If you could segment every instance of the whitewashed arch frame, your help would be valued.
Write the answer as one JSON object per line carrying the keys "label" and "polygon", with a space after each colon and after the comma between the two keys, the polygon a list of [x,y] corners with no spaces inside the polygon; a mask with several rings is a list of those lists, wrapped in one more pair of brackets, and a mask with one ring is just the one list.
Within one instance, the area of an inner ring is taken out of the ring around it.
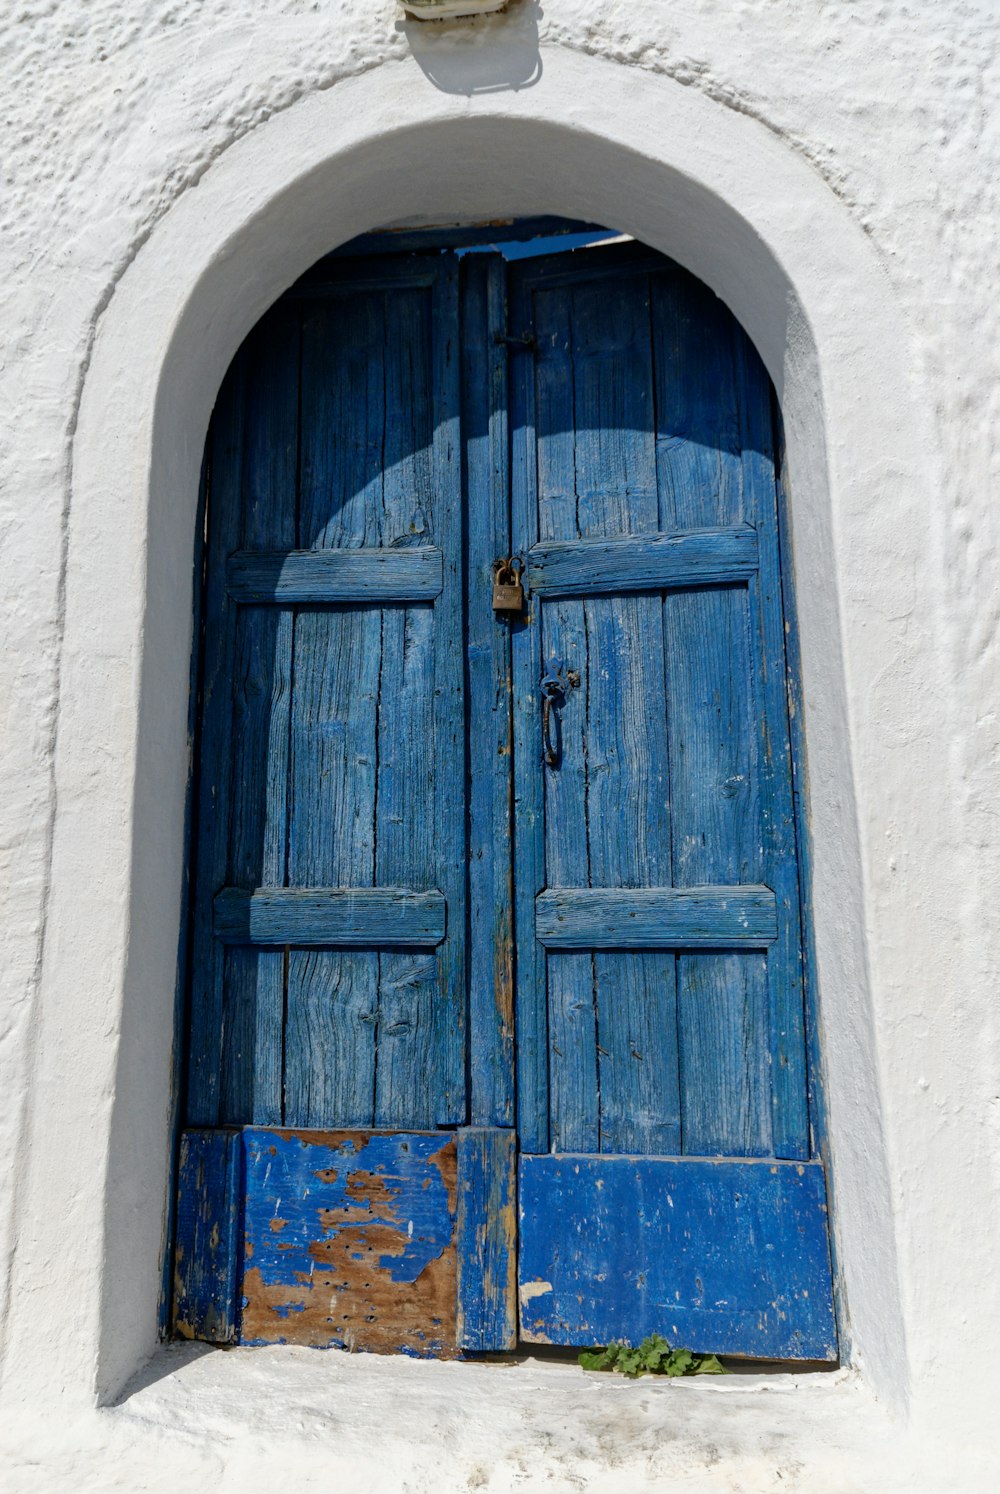
{"label": "whitewashed arch frame", "polygon": [[[102,316],[84,388],[74,448],[52,875],[35,1066],[30,1167],[19,1203],[18,1302],[8,1353],[8,1381],[28,1396],[57,1386],[85,1403],[112,1399],[155,1346],[169,1160],[169,1093],[183,856],[194,523],[199,467],[210,409],[229,359],[263,311],[302,270],[336,245],[377,224],[557,213],[626,230],[683,263],[724,297],[758,346],[782,399],[790,475],[811,795],[814,909],[840,1275],[848,1310],[850,1355],[888,1398],[905,1399],[909,1368],[890,1159],[902,1144],[881,1104],[887,1063],[881,993],[899,984],[901,961],[917,971],[923,956],[919,920],[902,908],[873,843],[919,707],[907,679],[906,606],[936,542],[907,378],[907,339],[869,240],[816,172],[763,126],[671,80],[594,58],[552,52],[535,87],[468,98],[438,91],[412,64],[392,62],[301,101],[233,146],[174,205],[133,260]],[[892,980],[879,974],[878,922],[898,914]],[[73,1241],[73,1312],[54,1261]]]}

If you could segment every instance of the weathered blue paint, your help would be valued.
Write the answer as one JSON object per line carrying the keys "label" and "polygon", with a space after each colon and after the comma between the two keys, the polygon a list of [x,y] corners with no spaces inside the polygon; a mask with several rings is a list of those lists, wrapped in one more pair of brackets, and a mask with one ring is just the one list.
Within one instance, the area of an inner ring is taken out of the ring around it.
{"label": "weathered blue paint", "polygon": [[778,933],[774,895],[768,887],[743,886],[721,887],[616,889],[559,887],[541,894],[536,901],[536,938],[548,949],[761,948],[773,943]]}
{"label": "weathered blue paint", "polygon": [[517,1335],[516,1286],[516,1239],[517,1150],[515,1133],[508,1129],[467,1128],[458,1131],[457,1308],[457,1340],[460,1348],[469,1352],[495,1351],[514,1348]]}
{"label": "weathered blue paint", "polygon": [[245,1343],[283,1342],[441,1354],[455,1349],[456,1293],[455,1239],[457,1199],[455,1138],[445,1133],[297,1132],[247,1129],[241,1134],[245,1157],[244,1233],[241,1280],[240,1340]]}
{"label": "weathered blue paint", "polygon": [[[368,1234],[404,1223],[398,1252],[377,1255],[376,1265],[394,1281],[413,1283],[450,1240],[456,1211],[441,1171],[428,1168],[427,1163],[438,1156],[449,1138],[436,1133],[357,1134],[331,1143],[305,1133],[248,1130],[241,1133],[245,1149],[246,1191],[245,1234],[248,1256],[265,1286],[280,1285],[312,1276],[316,1263],[311,1247],[319,1236],[336,1232],[340,1215],[350,1216],[353,1227],[358,1206],[364,1211],[355,1258],[360,1259]],[[353,1179],[362,1172],[387,1183],[382,1197],[361,1196]],[[277,1216],[288,1220],[279,1231],[271,1228]]]}
{"label": "weathered blue paint", "polygon": [[287,606],[292,604],[432,600],[442,592],[443,578],[442,554],[436,547],[423,545],[396,551],[381,549],[347,549],[266,553],[242,552],[230,557],[227,566],[227,589],[231,598],[244,604],[271,603]]}
{"label": "weathered blue paint", "polygon": [[389,945],[436,946],[444,940],[446,929],[446,906],[444,896],[436,890],[422,893],[383,887],[367,890],[328,888],[247,889],[225,888],[215,896],[215,936],[227,944],[293,944],[301,946],[324,945],[370,948]]}
{"label": "weathered blue paint", "polygon": [[175,1332],[184,1337],[250,1344],[285,1342],[442,1356],[512,1348],[516,1334],[516,1140],[513,1131],[481,1128],[445,1133],[247,1129],[187,1131],[181,1137],[174,1319]]}
{"label": "weathered blue paint", "polygon": [[698,1351],[782,1359],[835,1360],[838,1340],[833,1316],[823,1168],[817,1163],[564,1155],[521,1158],[519,1188],[520,1244],[519,1277],[521,1333],[528,1341],[569,1345],[602,1345],[616,1339],[636,1344],[651,1332]]}
{"label": "weathered blue paint", "polygon": [[515,1110],[514,1081],[513,938],[511,831],[510,623],[498,618],[491,606],[492,567],[496,559],[510,554],[508,491],[507,351],[498,336],[506,327],[506,275],[501,261],[495,256],[477,256],[462,265],[463,344],[462,369],[467,569],[466,659],[468,702],[469,813],[468,886],[469,1120],[475,1126],[513,1126]]}
{"label": "weathered blue paint", "polygon": [[[791,807],[775,490],[766,375],[727,310],[692,278],[639,250],[606,249],[513,270],[512,323],[536,348],[513,359],[516,408],[513,547],[528,554],[533,605],[515,646],[517,773],[520,1122],[522,1150],[615,1149],[622,1113],[648,1114],[650,1095],[679,1090],[678,1149],[691,1153],[808,1156],[795,843]],[[543,775],[536,761],[539,669],[556,654],[580,677],[559,708],[560,761]],[[691,925],[683,898],[704,888],[731,889],[727,912]],[[639,1150],[666,1150],[663,1125],[630,1143]],[[661,1055],[655,1083],[642,1090],[651,1054]],[[666,1069],[662,1060],[668,1030],[674,1053]]]}
{"label": "weathered blue paint", "polygon": [[[809,1158],[799,893],[771,413],[765,372],[727,310],[690,276],[646,250],[617,246],[505,266],[497,256],[409,255],[329,260],[305,277],[253,333],[226,382],[211,439],[204,693],[195,890],[188,1123],[378,1130],[411,1136],[471,1124],[488,1130],[436,1134],[458,1181],[452,1329],[427,1333],[427,1300],[397,1301],[387,1344],[411,1353],[504,1346],[513,1330],[501,1284],[513,1258],[511,1238],[495,1227],[516,1138],[523,1154],[572,1151],[596,1156]],[[492,562],[513,552],[527,561],[525,614],[498,619],[489,603]],[[300,1341],[337,1342],[326,1308],[286,1297],[263,1304]],[[558,658],[566,675],[549,720],[560,750],[543,762],[541,681]],[[385,1171],[355,1189],[373,1208]],[[525,1212],[522,1247],[548,1226]],[[805,1312],[791,1282],[789,1313]]]}
{"label": "weathered blue paint", "polygon": [[384,260],[373,275],[339,263],[308,291],[280,302],[250,337],[222,391],[211,443],[205,656],[188,1115],[194,1122],[431,1125],[465,1120],[464,1008],[465,856],[461,514],[456,263]]}
{"label": "weathered blue paint", "polygon": [[[744,336],[722,304],[689,276],[641,251],[609,249],[522,266],[511,273],[511,324],[527,351],[512,355],[513,548],[527,555],[531,600],[524,627],[514,639],[518,951],[519,1128],[522,1153],[561,1151],[797,1158],[809,1157],[797,865],[792,802],[775,480],[767,378]],[[579,677],[558,706],[559,760],[542,770],[537,679],[554,656]],[[532,1249],[531,1209],[522,1214],[521,1251]]]}
{"label": "weathered blue paint", "polygon": [[[466,1036],[467,1010],[467,778],[463,577],[460,320],[458,263],[448,255],[435,280],[432,303],[432,481],[442,516],[445,587],[435,607],[434,668],[435,733],[428,767],[434,783],[434,817],[431,835],[440,886],[448,902],[448,934],[440,949],[441,997],[434,1006],[434,1058],[438,1081],[433,1121],[439,1125],[464,1124],[468,1115]],[[408,367],[401,364],[400,402],[410,396]],[[418,1069],[408,1076],[409,1088],[421,1083],[423,1077]]]}
{"label": "weathered blue paint", "polygon": [[[582,596],[744,581],[756,572],[758,564],[757,532],[747,524],[711,529],[536,544],[528,551],[525,583],[533,593],[545,596]],[[632,506],[627,495],[624,504]]]}
{"label": "weathered blue paint", "polygon": [[242,1157],[239,1134],[230,1130],[185,1131],[180,1138],[177,1180],[177,1203],[174,1256],[173,1328],[179,1337],[221,1343],[232,1342],[237,1334],[237,1301]]}

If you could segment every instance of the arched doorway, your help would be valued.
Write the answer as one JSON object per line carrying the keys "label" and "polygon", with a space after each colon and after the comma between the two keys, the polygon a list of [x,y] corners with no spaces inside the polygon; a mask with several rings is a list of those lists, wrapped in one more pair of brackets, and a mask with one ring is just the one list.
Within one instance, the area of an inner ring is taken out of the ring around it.
{"label": "arched doorway", "polygon": [[[187,1108],[180,1176],[178,1330],[198,1336],[447,1352],[509,1348],[516,1339],[581,1345],[660,1332],[693,1348],[774,1358],[835,1358],[824,1178],[809,1120],[800,902],[788,718],[773,414],[769,381],[751,345],[725,306],[682,268],[631,242],[508,262],[447,247],[325,260],[275,305],[244,345],[222,391],[210,440],[205,617]],[[493,596],[498,560],[523,563],[526,598]]]}

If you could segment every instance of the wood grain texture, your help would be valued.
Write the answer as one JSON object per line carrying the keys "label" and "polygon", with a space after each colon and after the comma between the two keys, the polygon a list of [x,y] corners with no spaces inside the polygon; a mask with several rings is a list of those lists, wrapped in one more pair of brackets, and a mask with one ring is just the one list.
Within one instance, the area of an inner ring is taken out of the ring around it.
{"label": "wood grain texture", "polygon": [[[546,996],[546,953],[534,935],[534,901],[545,885],[544,790],[538,684],[542,671],[541,611],[537,599],[530,599],[526,614],[511,630],[514,755],[514,898],[515,916],[517,1124],[521,1149],[543,1153],[549,1147],[549,1014]],[[513,349],[510,363],[511,545],[523,554],[539,537],[538,474],[535,446],[536,405],[534,360],[524,351]],[[532,327],[531,293],[527,277],[515,273],[509,275],[509,327],[520,336]]]}
{"label": "wood grain texture", "polygon": [[[436,887],[435,769],[434,646],[441,620],[436,606],[421,604],[383,608],[377,726],[378,773],[376,790],[374,880],[377,886]],[[433,414],[427,394],[418,395],[412,386],[433,364],[433,318],[428,293],[386,296],[384,361],[386,462],[381,479],[380,537],[384,546],[421,543],[407,554],[425,549],[432,531],[451,532],[435,491],[431,451]],[[376,1126],[429,1127],[436,1123],[435,1027],[442,998],[438,954],[383,946],[378,955],[378,1017],[373,1118]],[[443,554],[434,547],[438,596],[443,585]]]}
{"label": "wood grain texture", "polygon": [[237,1285],[241,1176],[241,1155],[238,1132],[219,1130],[182,1132],[178,1157],[173,1298],[173,1333],[178,1337],[218,1343],[233,1342],[237,1332]]}
{"label": "wood grain texture", "polygon": [[[303,608],[296,621],[289,794],[288,884],[294,887],[372,887],[374,883],[378,708],[383,620],[379,607]],[[307,303],[303,308],[301,393],[302,427],[297,547],[324,551],[380,546],[383,451],[387,437],[384,392],[385,296],[374,291],[338,296],[335,302]],[[290,949],[287,994],[285,1121],[293,1126],[369,1125],[373,1122],[378,1020],[378,954],[376,950]]]}
{"label": "wood grain texture", "polygon": [[[740,525],[710,529],[535,544],[528,552],[525,583],[532,592],[544,596],[577,596],[660,589],[689,585],[710,585],[747,579],[757,568],[757,534],[749,525]],[[606,497],[615,511],[625,510],[624,521],[635,524],[640,518],[636,504],[626,496],[615,494],[612,479]]]}
{"label": "wood grain texture", "polygon": [[244,1240],[241,1288],[240,1341],[248,1344],[289,1343],[448,1358],[456,1352],[457,1259],[455,1237],[457,1205],[457,1143],[454,1135],[406,1132],[246,1130],[241,1138],[245,1154]]}
{"label": "wood grain texture", "polygon": [[[294,614],[287,608],[240,608],[237,615],[232,704],[231,821],[228,881],[240,887],[281,886],[286,877],[287,793]],[[242,543],[249,548],[278,548],[294,543],[298,442],[298,379],[300,320],[297,308],[280,304],[267,315],[251,337],[247,367],[245,449],[242,501]],[[230,1123],[276,1124],[282,1117],[285,951],[246,949],[224,955],[223,1089],[220,1119]]]}
{"label": "wood grain texture", "polygon": [[599,888],[550,888],[536,900],[536,935],[547,948],[620,948],[624,949],[760,947],[773,942],[776,934],[775,896],[769,888],[757,886],[617,889]]}
{"label": "wood grain texture", "polygon": [[252,891],[236,888],[224,888],[215,899],[215,935],[225,943],[271,945],[276,944],[356,946],[366,948],[394,944],[435,947],[445,937],[446,907],[442,893],[380,887],[372,889],[319,888],[259,889]]}
{"label": "wood grain texture", "polygon": [[[436,524],[448,536],[457,524],[457,506],[440,499],[434,470],[435,414],[432,295],[443,271],[429,277],[387,265],[388,277],[365,290],[349,279],[337,296],[309,305],[304,313],[302,493],[298,542],[314,556],[294,558],[315,580],[312,601],[337,589],[340,605],[299,614],[294,688],[289,880],[294,884],[378,889],[372,919],[349,936],[356,950],[290,950],[286,1118],[298,1124],[431,1124],[441,1100],[434,1084],[443,983],[438,959],[413,948],[440,944],[448,937],[443,900],[432,929],[391,918],[382,891],[403,886],[430,895],[438,884],[439,843],[454,833],[436,824],[437,652],[441,614],[425,600],[441,596],[446,555],[432,540]],[[462,920],[460,902],[450,912]],[[347,942],[331,933],[330,944]]]}
{"label": "wood grain texture", "polygon": [[755,649],[760,660],[759,699],[764,877],[775,890],[779,914],[778,939],[767,960],[766,974],[771,1076],[770,1093],[772,1146],[776,1156],[801,1159],[810,1155],[800,886],[793,788],[786,651],[787,632],[783,610],[778,499],[770,386],[759,357],[740,328],[734,327],[734,352],[741,421],[744,492],[761,535],[759,574],[749,582]]}
{"label": "wood grain texture", "polygon": [[444,558],[444,588],[435,606],[433,673],[434,707],[434,860],[437,884],[447,899],[449,915],[448,934],[439,951],[441,1000],[436,1004],[434,1039],[436,1081],[435,1120],[438,1125],[462,1124],[467,1119],[466,1062],[467,999],[466,933],[467,927],[467,815],[462,513],[460,308],[457,261],[439,256],[430,309],[432,329],[431,352],[432,383],[430,468],[439,519],[438,539]]}
{"label": "wood grain texture", "polygon": [[462,406],[467,559],[466,650],[469,793],[468,897],[469,1119],[474,1126],[512,1126],[514,1119],[514,995],[513,872],[511,852],[512,756],[510,625],[496,616],[491,607],[492,566],[496,558],[511,554],[508,482],[507,349],[496,337],[506,329],[506,272],[500,256],[478,254],[463,261]]}
{"label": "wood grain texture", "polygon": [[225,385],[213,429],[209,505],[203,728],[198,801],[199,850],[195,894],[191,1056],[187,1108],[190,1122],[276,1120],[281,1112],[284,955],[279,951],[226,952],[213,936],[212,899],[221,884],[282,885],[285,876],[286,796],[292,617],[286,610],[237,609],[225,593],[225,554],[240,545],[279,547],[293,541],[298,428],[297,380],[300,316],[295,308],[279,305],[254,330]]}
{"label": "wood grain texture", "polygon": [[[590,887],[651,888],[671,881],[669,770],[663,726],[665,718],[662,618],[657,596],[592,594],[584,603],[586,639],[585,735],[587,784],[586,818]],[[577,451],[593,440],[589,433],[604,422],[621,424],[617,442],[600,445],[582,474],[577,456],[577,523],[583,544],[656,544],[658,519],[652,416],[654,392],[646,276],[626,277],[614,291],[590,286],[574,294],[574,378]],[[600,1151],[662,1152],[676,1146],[679,1136],[674,960],[647,952],[608,951],[592,945],[600,1106]],[[614,539],[629,532],[638,539]]]}
{"label": "wood grain texture", "polygon": [[[544,882],[586,885],[590,876],[587,807],[586,693],[588,688],[586,611],[583,601],[561,599],[543,603],[532,595],[532,616],[538,620],[538,667],[527,704],[534,725],[539,719],[541,673],[556,659],[578,672],[579,687],[552,705],[558,768],[543,768],[541,818],[544,825]],[[593,959],[590,952],[547,957],[534,929],[535,943],[541,955],[540,980],[531,997],[547,1015],[548,1048],[538,1104],[547,1108],[548,1149],[599,1150],[601,1112],[597,998]],[[580,533],[575,482],[575,375],[573,303],[571,293],[537,294],[530,276],[524,276],[529,292],[530,321],[538,346],[530,392],[534,417],[532,458],[536,469],[537,532],[542,543]],[[531,363],[525,358],[518,369],[526,380],[532,375]],[[522,1135],[522,1147],[534,1149]]]}
{"label": "wood grain texture", "polygon": [[[561,747],[558,764],[545,773],[546,858],[548,886],[656,886],[670,881],[669,777],[663,726],[665,715],[662,624],[659,599],[628,594],[672,562],[658,530],[655,454],[652,432],[653,386],[646,279],[629,277],[616,287],[594,287],[581,275],[579,284],[537,290],[533,303],[537,339],[536,400],[540,541],[528,553],[553,563],[552,601],[546,573],[541,589],[544,658],[562,658],[580,682],[557,707]],[[677,1144],[679,1132],[673,960],[646,953],[597,953],[598,940],[573,940],[573,946],[593,953],[549,958],[550,1100],[552,1145],[660,1151]]]}
{"label": "wood grain texture", "polygon": [[696,1351],[780,1359],[836,1360],[837,1352],[827,1234],[826,1192],[822,1167],[813,1163],[571,1156],[521,1157],[519,1168],[520,1259],[519,1280],[521,1335],[529,1342],[589,1346],[621,1340],[635,1345],[651,1332]]}
{"label": "wood grain texture", "polygon": [[[290,1284],[279,1274],[296,1250],[259,1156],[261,1259],[275,1255],[266,1281],[254,1247],[248,1278],[264,1335],[302,1330],[308,1342],[353,1342],[358,1311],[408,1353],[478,1351],[510,1345],[513,1232],[509,1206],[515,1115],[522,1154],[574,1151],[573,1167],[522,1191],[522,1252],[551,1250],[571,1277],[555,1334],[615,1311],[630,1337],[650,1302],[668,1303],[681,1339],[711,1322],[756,1353],[800,1352],[810,1333],[831,1353],[817,1181],[764,1183],[749,1157],[805,1158],[809,1151],[799,905],[770,390],[759,360],[723,305],[682,271],[644,250],[620,246],[505,267],[497,257],[412,256],[327,265],[268,315],[241,353],[220,397],[210,450],[201,763],[198,782],[188,1123],[288,1127],[286,1167],[306,1262]],[[451,1167],[450,1241],[407,1296],[384,1295],[396,1245],[381,1249],[380,1282],[350,1274],[377,1250],[369,1225],[395,1240],[417,1176],[396,1142],[473,1121],[475,1129],[426,1142]],[[529,602],[523,618],[497,620],[489,604],[491,562],[512,551],[528,558]],[[552,707],[558,762],[542,765],[540,677],[558,657],[573,681]],[[611,1250],[614,1217],[621,1242],[652,1252],[641,1269],[621,1256],[599,1291],[588,1229]],[[305,1153],[349,1147],[350,1197],[336,1167],[309,1171]],[[330,1189],[339,1228],[316,1227],[313,1188]],[[523,1282],[543,1334],[546,1292],[541,1277]],[[187,1189],[220,1190],[189,1156]],[[347,1290],[348,1329],[335,1326],[330,1297]],[[668,1212],[682,1197],[697,1216],[685,1232]],[[663,1156],[689,1167],[663,1194]],[[689,1277],[672,1287],[669,1244]],[[371,1148],[372,1167],[353,1168],[356,1147]],[[224,1154],[205,1142],[217,1178]]]}
{"label": "wood grain texture", "polygon": [[213,1126],[220,1118],[225,952],[214,938],[213,897],[227,880],[229,853],[229,796],[231,765],[233,663],[237,610],[227,597],[224,582],[224,556],[242,542],[240,501],[242,488],[246,363],[246,350],[241,350],[223,382],[209,434],[209,460],[204,618],[205,631],[196,809],[197,842],[194,851],[190,1017],[188,1034],[186,1120],[190,1126]]}
{"label": "wood grain texture", "polygon": [[[750,582],[744,584],[668,591],[664,598],[672,796],[674,884],[680,887],[725,883],[772,883],[762,860],[759,658],[753,648]],[[657,369],[657,453],[662,524],[679,527],[755,523],[757,514],[744,497],[741,430],[730,315],[717,299],[690,277],[666,273],[652,277],[652,329]],[[683,1150],[695,1154],[725,1152],[759,1156],[771,1151],[770,1072],[761,956],[707,952],[679,957],[677,966]]]}
{"label": "wood grain texture", "polygon": [[516,1266],[517,1222],[517,1137],[512,1129],[464,1128],[458,1131],[457,1298],[457,1341],[460,1348],[470,1352],[504,1351],[515,1347],[517,1332]]}
{"label": "wood grain texture", "polygon": [[[683,1075],[684,1150],[805,1156],[805,1076],[800,1059],[798,932],[790,886],[797,883],[791,811],[787,716],[775,681],[784,678],[780,594],[762,573],[778,553],[766,376],[725,308],[690,276],[649,259],[610,283],[611,250],[598,256],[536,264],[514,270],[517,330],[535,333],[537,354],[514,362],[520,379],[520,468],[515,471],[515,544],[528,549],[533,663],[557,656],[581,674],[580,688],[557,707],[561,752],[558,768],[545,771],[546,893],[537,902],[536,934],[548,945],[548,1125],[556,1145],[602,1148],[601,1119],[614,1042],[622,1043],[622,1022],[601,1022],[602,975],[618,996],[634,985],[623,954],[600,954],[600,941],[680,950],[676,959],[643,953],[661,967],[638,978],[645,994],[624,1007],[626,1027],[678,978],[678,1017],[649,1023],[661,1055],[667,1030],[679,1046],[665,1067]],[[567,941],[545,917],[557,890],[664,886],[741,885],[776,889],[754,922],[692,929],[694,954],[686,952],[684,928],[642,930],[640,910],[629,910],[625,928],[600,929],[581,912]],[[518,716],[538,707],[525,690],[514,702],[519,751],[530,750],[532,724]],[[662,592],[658,623],[635,611],[647,586]],[[661,869],[650,875],[643,866],[652,831]],[[647,792],[651,770],[664,789],[661,802]],[[665,835],[655,829],[659,804],[670,813]],[[641,1052],[647,1044],[630,1040],[619,1050]],[[642,1110],[633,1095],[620,1113]],[[538,1013],[521,1026],[540,1032]]]}
{"label": "wood grain texture", "polygon": [[357,602],[433,600],[442,590],[442,555],[436,547],[427,545],[395,550],[375,548],[313,551],[259,552],[250,551],[233,554],[227,562],[227,589],[230,597],[243,604],[328,604]]}

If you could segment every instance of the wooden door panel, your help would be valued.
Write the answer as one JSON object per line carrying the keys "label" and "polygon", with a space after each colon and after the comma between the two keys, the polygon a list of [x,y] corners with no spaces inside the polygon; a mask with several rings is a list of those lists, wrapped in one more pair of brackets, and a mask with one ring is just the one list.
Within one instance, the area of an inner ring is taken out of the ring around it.
{"label": "wooden door panel", "polygon": [[836,1360],[837,1348],[827,1236],[825,1183],[821,1163],[572,1155],[522,1157],[519,1167],[520,1262],[519,1266],[521,1334],[529,1342],[574,1345],[623,1341],[636,1344],[652,1332],[695,1351],[779,1359]]}
{"label": "wooden door panel", "polygon": [[451,1358],[461,1352],[511,1349],[516,1335],[515,1268],[516,1146],[512,1130],[465,1128],[454,1131],[255,1128],[186,1131],[181,1137],[179,1210],[173,1326],[180,1337],[249,1344],[286,1343]]}
{"label": "wooden door panel", "polygon": [[249,338],[221,399],[211,470],[206,690],[204,708],[202,865],[198,875],[189,1116],[196,1122],[431,1126],[464,1118],[464,798],[461,643],[461,477],[458,457],[457,306],[455,265],[406,261],[383,264],[373,276],[344,265],[292,292]]}
{"label": "wooden door panel", "polygon": [[[576,1147],[660,1151],[808,1156],[798,911],[783,663],[772,440],[766,378],[726,308],[683,273],[636,252],[613,278],[611,252],[577,267],[550,260],[518,271],[513,316],[537,346],[519,365],[515,530],[527,553],[532,603],[528,626],[517,640],[518,805],[528,810],[518,852],[525,1149]],[[557,763],[536,767],[540,675],[554,659],[579,682],[556,703]],[[702,904],[689,924],[679,893],[720,898],[724,913]]]}
{"label": "wooden door panel", "polygon": [[226,947],[214,937],[214,895],[225,885],[281,885],[284,874],[288,726],[293,618],[284,609],[234,606],[225,585],[227,555],[242,548],[277,550],[294,544],[298,414],[299,316],[296,309],[281,304],[268,313],[238,355],[220,393],[209,452],[205,648],[194,892],[194,939],[187,1114],[193,1123],[281,1120],[281,1032],[284,996],[284,956],[280,950]]}
{"label": "wooden door panel", "polygon": [[470,1123],[479,1126],[513,1127],[515,1119],[514,1048],[514,951],[511,816],[512,805],[511,630],[518,625],[498,617],[491,605],[492,569],[496,559],[510,555],[507,332],[506,267],[499,255],[474,254],[462,261],[462,440],[466,503],[466,576],[465,658],[467,674],[467,748],[469,768],[468,919],[468,1050]]}
{"label": "wooden door panel", "polygon": [[[823,1179],[808,1124],[799,913],[770,390],[759,360],[726,309],[688,274],[636,246],[506,265],[496,256],[413,255],[319,265],[256,328],[226,377],[211,437],[188,1115],[182,1150],[176,1330],[221,1341],[294,1341],[450,1355],[512,1346],[515,1158],[520,1145],[521,1328],[528,1339],[571,1344],[658,1331],[716,1352],[828,1357],[835,1353]],[[514,552],[526,559],[526,611],[499,617],[489,604],[493,561]]]}
{"label": "wooden door panel", "polygon": [[[514,646],[522,1334],[532,1340],[581,1345],[656,1332],[716,1352],[823,1358],[836,1354],[822,1168],[775,1160],[809,1158],[798,887],[792,806],[772,425],[766,374],[727,309],[686,274],[636,249],[535,262],[512,271],[511,323],[531,355],[518,357],[512,398],[514,543],[526,554],[530,607]],[[543,741],[542,693],[559,676]]]}

